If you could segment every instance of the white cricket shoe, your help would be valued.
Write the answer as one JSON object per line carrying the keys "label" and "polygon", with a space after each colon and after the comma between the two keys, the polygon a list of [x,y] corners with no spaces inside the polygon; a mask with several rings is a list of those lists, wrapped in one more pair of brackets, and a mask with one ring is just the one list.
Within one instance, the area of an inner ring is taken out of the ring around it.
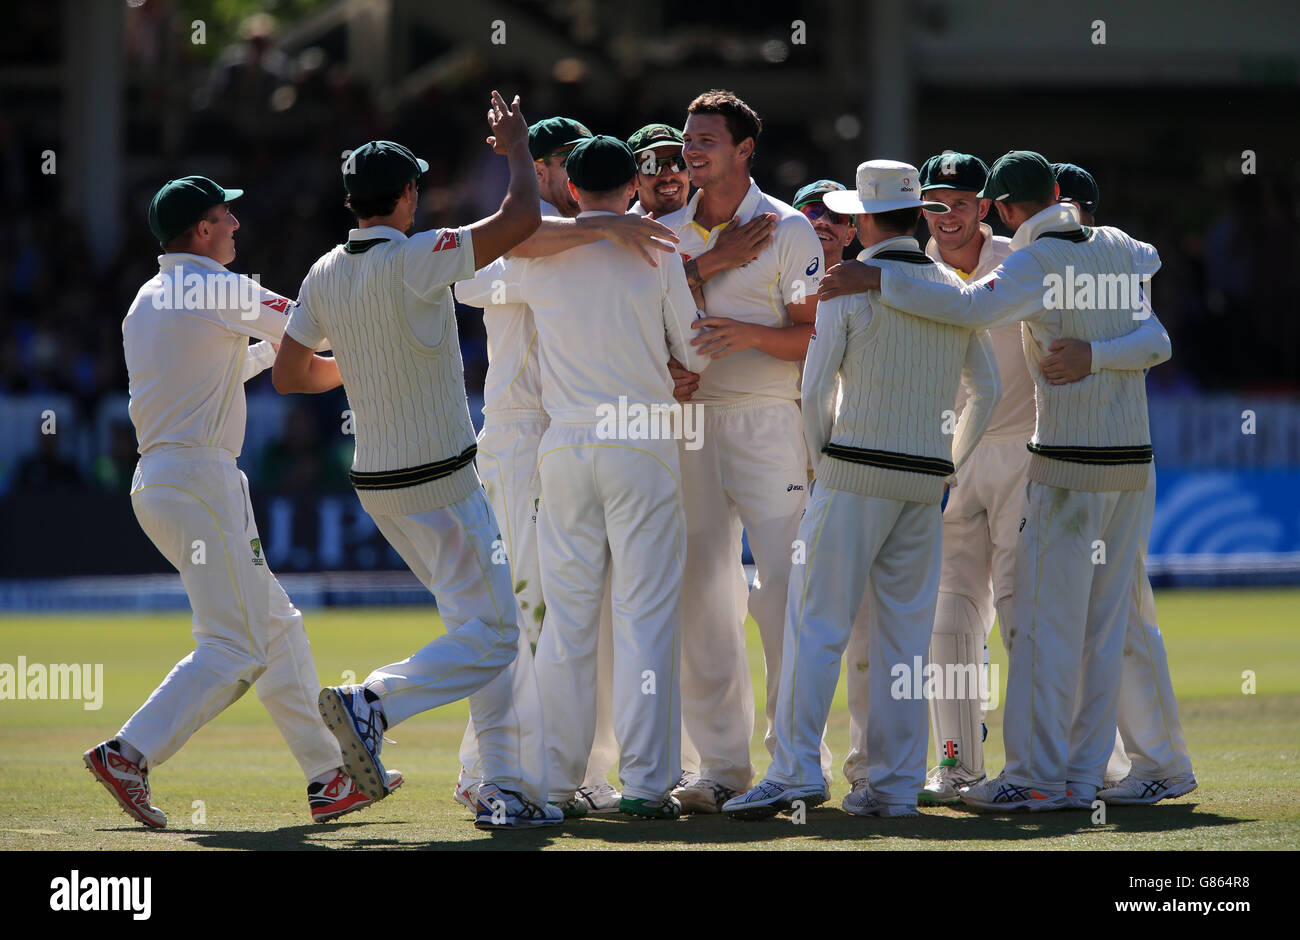
{"label": "white cricket shoe", "polygon": [[452,794],[454,801],[477,813],[477,804],[478,790],[482,780],[469,774],[466,768],[462,765]]}
{"label": "white cricket shoe", "polygon": [[490,782],[483,782],[478,788],[475,827],[482,830],[504,830],[525,829],[560,825],[565,817],[560,808],[548,803],[534,803],[518,792],[503,789]]}
{"label": "white cricket shoe", "polygon": [[848,813],[861,816],[876,816],[884,818],[899,818],[916,817],[920,815],[916,806],[898,803],[884,803],[875,794],[866,778],[859,778],[853,782],[852,791],[842,799],[842,808]]}
{"label": "white cricket shoe", "polygon": [[825,802],[828,797],[824,787],[817,785],[790,786],[765,779],[746,793],[732,797],[723,803],[721,810],[736,819],[749,820],[765,819],[784,811],[790,811],[795,801],[803,801],[806,808],[812,808]]}
{"label": "white cricket shoe", "polygon": [[1098,789],[1095,785],[1086,784],[1077,782],[1067,782],[1066,789],[1066,800],[1064,808],[1069,809],[1091,809],[1093,802],[1097,799]]}
{"label": "white cricket shoe", "polygon": [[610,783],[603,783],[595,787],[579,787],[575,792],[573,801],[583,806],[584,810],[583,815],[591,814],[600,815],[618,813],[622,796],[621,792]]}
{"label": "white cricket shoe", "polygon": [[963,802],[978,809],[999,812],[1029,811],[1034,812],[1052,811],[1065,808],[1067,800],[1065,791],[1042,791],[1026,786],[1016,785],[1006,781],[1005,772],[997,777],[961,791],[960,797]]}
{"label": "white cricket shoe", "polygon": [[960,790],[983,782],[986,778],[984,774],[974,774],[961,766],[956,758],[947,758],[929,773],[926,785],[918,794],[918,803],[933,805],[950,805],[960,801]]}
{"label": "white cricket shoe", "polygon": [[1154,779],[1139,778],[1130,774],[1116,786],[1104,789],[1097,794],[1097,798],[1108,804],[1123,805],[1140,805],[1153,804],[1160,801],[1185,795],[1197,789],[1198,784],[1193,774],[1184,774],[1166,778]]}
{"label": "white cricket shoe", "polygon": [[318,700],[318,707],[322,718],[339,743],[345,771],[351,777],[356,789],[373,801],[381,800],[387,793],[387,773],[379,758],[387,725],[381,709],[374,706],[367,700],[364,686],[357,684],[344,686],[322,688]]}
{"label": "white cricket shoe", "polygon": [[92,774],[112,795],[126,813],[150,828],[160,829],[165,827],[167,820],[166,814],[151,804],[151,792],[148,780],[148,770],[143,766],[128,760],[122,753],[120,743],[115,738],[103,742],[83,754],[83,763]]}
{"label": "white cricket shoe", "polygon": [[680,802],[682,813],[693,813],[712,814],[722,811],[723,804],[739,794],[739,791],[727,787],[708,778],[695,776],[688,785],[675,788],[670,794]]}

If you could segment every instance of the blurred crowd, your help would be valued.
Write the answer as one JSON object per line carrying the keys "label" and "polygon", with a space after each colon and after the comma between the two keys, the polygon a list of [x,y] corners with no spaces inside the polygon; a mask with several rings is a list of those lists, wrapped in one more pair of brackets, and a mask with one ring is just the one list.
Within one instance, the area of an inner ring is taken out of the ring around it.
{"label": "blurred crowd", "polygon": [[[504,162],[484,146],[486,94],[474,94],[489,75],[454,76],[394,109],[380,108],[371,89],[321,47],[288,56],[276,49],[272,22],[259,18],[211,64],[181,63],[186,105],[175,158],[159,159],[159,125],[148,118],[167,90],[135,79],[157,66],[159,39],[139,25],[128,37],[128,86],[132,99],[126,142],[123,237],[110,264],[94,268],[80,224],[58,214],[57,178],[43,177],[30,155],[49,143],[35,129],[0,112],[0,192],[8,206],[6,225],[0,229],[0,396],[52,393],[68,397],[87,420],[104,400],[127,390],[119,324],[139,286],[155,273],[159,248],[145,224],[148,200],[164,180],[198,172],[247,192],[232,208],[241,223],[234,271],[258,274],[266,287],[293,297],[313,260],[346,237],[350,222],[339,177],[341,151],[375,137],[400,140],[431,163],[421,186],[422,227],[465,224],[493,211],[506,185]],[[1208,226],[1175,230],[1167,217],[1150,218],[1148,231],[1132,233],[1156,240],[1165,263],[1155,287],[1156,309],[1173,338],[1174,359],[1151,375],[1152,394],[1226,390],[1297,391],[1295,299],[1285,277],[1297,263],[1296,193],[1278,178],[1245,176],[1230,191],[1197,195],[1218,208]],[[345,488],[350,446],[340,441],[337,417],[346,406],[341,390],[328,395],[297,398],[286,411],[281,434],[247,460],[258,487]],[[45,440],[18,466],[8,468],[8,483],[97,482],[116,491],[126,486],[134,459],[133,433],[123,414],[111,420],[106,451],[76,459]],[[642,124],[675,115],[639,112],[636,89],[617,97],[619,112],[603,111],[584,95],[581,83],[494,73],[490,80],[504,92],[523,91],[530,120],[561,112],[578,118],[596,131],[625,135]],[[775,174],[788,154],[806,155],[808,133],[774,124],[764,131],[755,176],[761,187],[788,201],[794,188]],[[485,339],[478,310],[458,310],[468,394],[477,399],[486,365]],[[273,395],[266,373],[248,384],[249,396]],[[1279,343],[1278,318],[1289,320]],[[1105,191],[1099,221],[1107,222]]]}

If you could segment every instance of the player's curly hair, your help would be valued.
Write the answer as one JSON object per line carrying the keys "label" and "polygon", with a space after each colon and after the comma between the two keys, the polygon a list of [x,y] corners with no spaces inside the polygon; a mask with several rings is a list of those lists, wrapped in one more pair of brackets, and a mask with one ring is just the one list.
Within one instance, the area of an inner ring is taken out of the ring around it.
{"label": "player's curly hair", "polygon": [[734,144],[737,145],[747,138],[753,138],[754,148],[749,157],[748,164],[751,170],[754,164],[757,148],[757,142],[762,130],[762,122],[756,112],[733,92],[719,89],[712,89],[697,96],[688,107],[688,114],[717,114],[723,117]]}

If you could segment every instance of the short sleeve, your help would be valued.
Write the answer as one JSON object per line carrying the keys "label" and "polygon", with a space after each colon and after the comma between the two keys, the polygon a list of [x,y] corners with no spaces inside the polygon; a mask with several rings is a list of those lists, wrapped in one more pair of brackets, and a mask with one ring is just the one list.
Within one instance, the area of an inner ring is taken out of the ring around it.
{"label": "short sleeve", "polygon": [[451,229],[440,229],[416,234],[405,242],[404,279],[405,286],[419,297],[425,298],[434,291],[474,276],[474,254],[471,231],[466,227]]}
{"label": "short sleeve", "polygon": [[326,336],[313,312],[310,299],[312,275],[310,271],[301,284],[297,301],[290,306],[289,318],[284,333],[300,344],[310,349],[318,349],[326,340]]}
{"label": "short sleeve", "polygon": [[810,222],[802,214],[781,220],[777,228],[776,245],[780,267],[779,280],[784,302],[788,304],[799,304],[816,297],[819,283],[823,274],[823,253],[821,244]]}

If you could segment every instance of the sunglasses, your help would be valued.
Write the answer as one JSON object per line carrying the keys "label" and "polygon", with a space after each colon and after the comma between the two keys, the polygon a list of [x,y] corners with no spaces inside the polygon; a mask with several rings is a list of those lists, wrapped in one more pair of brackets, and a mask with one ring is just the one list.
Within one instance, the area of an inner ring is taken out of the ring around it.
{"label": "sunglasses", "polygon": [[670,157],[656,159],[651,153],[638,163],[638,171],[649,176],[657,176],[666,167],[675,172],[681,172],[686,170],[686,163],[682,155],[678,154]]}
{"label": "sunglasses", "polygon": [[811,221],[818,221],[824,218],[832,225],[842,225],[851,222],[850,217],[829,210],[823,203],[811,203],[800,207],[799,211]]}

